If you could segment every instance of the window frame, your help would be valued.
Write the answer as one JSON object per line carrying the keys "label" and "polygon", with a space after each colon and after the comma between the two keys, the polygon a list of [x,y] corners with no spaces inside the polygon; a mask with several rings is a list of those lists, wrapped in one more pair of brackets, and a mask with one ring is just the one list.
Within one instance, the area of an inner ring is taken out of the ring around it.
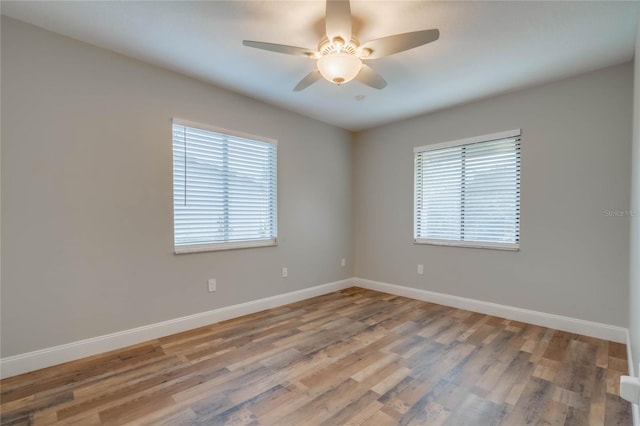
{"label": "window frame", "polygon": [[[227,129],[203,123],[200,123],[173,117],[171,124],[171,138],[172,154],[171,158],[172,170],[172,208],[173,230],[173,250],[176,255],[182,254],[206,252],[277,246],[278,242],[278,156],[277,148],[279,142],[275,139]],[[183,126],[216,133],[226,136],[250,140],[274,145],[276,150],[275,179],[274,221],[272,238],[268,239],[214,242],[198,244],[176,244],[176,228],[175,191],[174,184],[175,180],[174,155],[173,143],[174,145],[173,131],[174,125]]]}
{"label": "window frame", "polygon": [[[521,149],[521,129],[515,129],[506,131],[460,139],[444,142],[420,146],[414,148],[414,171],[413,175],[414,185],[414,209],[413,236],[414,244],[470,248],[492,249],[510,251],[520,251],[520,232],[521,200],[518,196],[518,237],[517,241],[513,243],[482,241],[456,240],[425,238],[419,238],[416,236],[418,227],[418,210],[417,197],[418,183],[416,178],[417,172],[416,155],[419,153],[454,147],[486,142],[515,137],[520,139],[519,146]],[[518,176],[521,181],[521,157],[518,157],[518,166],[520,169]],[[518,189],[520,190],[521,184],[519,182]]]}

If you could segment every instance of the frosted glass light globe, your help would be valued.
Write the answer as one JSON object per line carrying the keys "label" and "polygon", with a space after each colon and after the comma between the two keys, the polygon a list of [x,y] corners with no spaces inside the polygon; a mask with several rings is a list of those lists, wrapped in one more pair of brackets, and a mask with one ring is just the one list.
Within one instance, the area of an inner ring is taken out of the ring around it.
{"label": "frosted glass light globe", "polygon": [[327,80],[338,85],[351,81],[357,76],[360,71],[362,66],[362,61],[356,56],[348,53],[338,52],[326,55],[320,58],[317,62],[318,69],[323,77]]}

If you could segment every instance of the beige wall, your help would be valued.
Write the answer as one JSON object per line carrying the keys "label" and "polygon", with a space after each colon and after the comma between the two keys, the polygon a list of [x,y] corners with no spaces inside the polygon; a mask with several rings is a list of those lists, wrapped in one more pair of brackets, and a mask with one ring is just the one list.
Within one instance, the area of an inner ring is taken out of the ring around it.
{"label": "beige wall", "polygon": [[631,212],[632,212],[631,221],[630,268],[629,327],[632,346],[633,359],[635,363],[636,374],[640,376],[640,368],[638,364],[640,360],[640,28],[638,28],[637,35],[635,57],[634,99],[633,118],[633,149],[632,162],[633,166],[632,177]]}
{"label": "beige wall", "polygon": [[[354,171],[356,276],[368,279],[620,326],[627,326],[629,218],[606,217],[604,211],[629,209],[630,145],[633,65],[628,63],[595,72],[392,124],[357,134],[354,153]],[[518,128],[522,130],[521,239],[519,252],[412,244],[413,210],[413,147]],[[424,264],[424,276],[417,276],[416,265]]]}
{"label": "beige wall", "polygon": [[[629,268],[629,218],[607,217],[603,211],[629,209],[629,186],[633,65],[627,64],[362,132],[354,136],[340,129],[3,17],[2,22],[2,168],[1,357],[5,357],[355,276],[627,327],[629,286],[631,281],[632,333],[638,360],[640,317],[635,301],[640,295],[637,261]],[[174,256],[172,252],[171,147],[170,128],[172,116],[279,139],[279,243],[278,247]],[[412,245],[412,147],[498,131],[522,128],[522,223],[520,252]],[[218,292],[206,293],[206,279],[218,278]],[[635,168],[634,210],[638,210],[639,171]],[[638,147],[638,87],[637,83],[634,146]],[[632,249],[638,259],[638,225],[636,216]],[[416,264],[425,264],[425,276],[416,276]],[[280,278],[281,266],[289,267],[289,279]],[[342,256],[347,258],[347,268],[339,267]]]}
{"label": "beige wall", "polygon": [[[352,276],[351,183],[351,144],[348,132],[71,39],[66,38],[2,17],[2,264],[2,357],[14,355],[334,281]],[[279,140],[279,245],[275,247],[173,256],[171,120],[173,116]],[[217,277],[218,292],[207,293],[206,280]],[[289,278],[281,279],[281,266],[289,267]],[[340,267],[340,258],[347,257],[348,267]]]}

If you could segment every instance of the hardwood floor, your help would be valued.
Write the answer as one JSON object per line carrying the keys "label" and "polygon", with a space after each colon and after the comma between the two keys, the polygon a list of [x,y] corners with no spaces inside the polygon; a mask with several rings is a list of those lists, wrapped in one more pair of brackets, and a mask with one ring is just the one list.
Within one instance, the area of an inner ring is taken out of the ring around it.
{"label": "hardwood floor", "polygon": [[144,343],[138,345],[0,381],[2,425],[42,424],[113,425],[128,423],[139,425],[239,424],[293,425],[393,425],[397,424],[460,425],[631,425],[630,405],[618,397],[619,375],[627,373],[626,348],[620,344],[357,288],[350,289]]}

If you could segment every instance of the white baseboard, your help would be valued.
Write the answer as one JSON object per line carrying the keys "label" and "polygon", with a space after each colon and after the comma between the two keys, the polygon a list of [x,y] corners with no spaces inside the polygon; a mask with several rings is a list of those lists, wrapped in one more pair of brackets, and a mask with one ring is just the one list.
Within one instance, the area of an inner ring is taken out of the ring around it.
{"label": "white baseboard", "polygon": [[508,319],[598,338],[621,343],[626,343],[626,328],[536,311],[488,302],[419,289],[358,278],[352,278],[352,282],[359,287],[406,297],[472,311]]}
{"label": "white baseboard", "polygon": [[343,280],[252,301],[161,322],[131,329],[26,353],[0,359],[0,378],[5,378],[93,355],[102,353],[161,337],[249,314],[337,291],[352,286],[351,280]]}
{"label": "white baseboard", "polygon": [[[118,332],[0,359],[0,379],[106,352],[161,337],[272,308],[355,286],[486,314],[594,337],[627,344],[628,332],[626,328],[524,309],[419,289],[358,278],[354,278],[317,286],[196,314]],[[634,423],[638,415],[638,407],[634,405]],[[630,375],[634,370],[630,363]],[[640,426],[640,422],[633,425]]]}
{"label": "white baseboard", "polygon": [[[634,377],[636,376],[635,365],[633,358],[633,355],[631,347],[631,343],[630,334],[627,329],[626,336],[626,345],[628,360],[628,375]],[[632,410],[632,417],[634,426],[640,426],[640,405],[636,404],[631,404]],[[640,371],[637,372],[640,374]]]}

